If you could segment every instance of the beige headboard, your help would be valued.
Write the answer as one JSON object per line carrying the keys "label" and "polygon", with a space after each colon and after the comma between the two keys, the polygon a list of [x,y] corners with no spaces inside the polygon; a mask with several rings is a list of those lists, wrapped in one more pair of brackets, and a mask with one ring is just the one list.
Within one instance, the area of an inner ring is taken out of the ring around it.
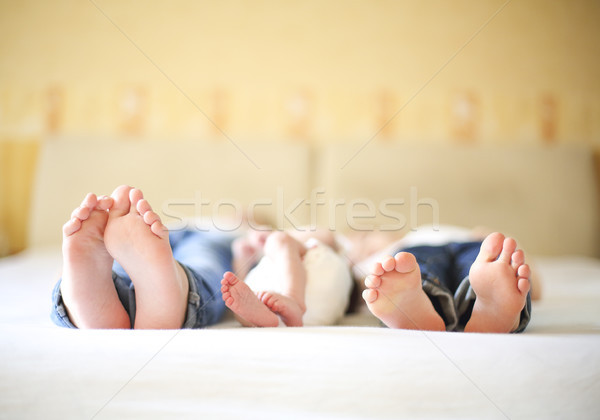
{"label": "beige headboard", "polygon": [[484,226],[514,235],[528,252],[545,255],[572,254],[600,256],[600,215],[592,152],[584,147],[500,146],[468,147],[370,143],[362,149],[356,144],[340,143],[313,150],[306,144],[291,142],[244,143],[237,145],[229,142],[149,141],[48,138],[42,146],[34,190],[29,237],[31,246],[60,244],[62,225],[87,192],[108,194],[119,184],[138,186],[167,223],[177,227],[184,218],[207,219],[225,230],[236,226],[229,218],[247,210],[281,228],[313,224],[343,232],[352,229],[398,229],[405,233],[418,225],[437,223],[469,227]]}
{"label": "beige headboard", "polygon": [[[309,189],[309,149],[300,144],[274,142],[270,143],[236,145],[227,141],[151,141],[48,138],[42,146],[33,194],[29,236],[29,246],[60,244],[61,238],[61,227],[88,191],[108,195],[117,185],[126,184],[141,188],[150,202],[168,224],[178,226],[183,218],[203,219],[204,224],[214,220],[222,230],[236,228],[238,214],[249,209],[277,224],[286,225],[286,219],[278,218],[279,208],[286,207],[296,198],[307,196]],[[303,208],[292,215],[301,217]]]}
{"label": "beige headboard", "polygon": [[[361,149],[361,145],[337,145],[329,147],[321,154],[318,179],[322,188],[326,193],[322,196],[325,201],[346,201],[345,205],[339,205],[335,212],[335,226],[341,230],[350,228],[345,212],[354,198],[354,209],[362,212],[364,217],[349,221],[356,227],[372,224],[382,225],[387,228],[397,227],[404,222],[403,232],[417,225],[435,222],[469,227],[484,226],[514,235],[529,252],[548,255],[565,254],[577,254],[600,256],[600,216],[593,154],[589,149],[574,146],[544,147],[539,145],[458,147],[454,146],[422,146],[397,143],[383,144],[374,142]],[[323,207],[320,218],[330,220],[331,210]],[[362,198],[374,206],[355,204]]]}

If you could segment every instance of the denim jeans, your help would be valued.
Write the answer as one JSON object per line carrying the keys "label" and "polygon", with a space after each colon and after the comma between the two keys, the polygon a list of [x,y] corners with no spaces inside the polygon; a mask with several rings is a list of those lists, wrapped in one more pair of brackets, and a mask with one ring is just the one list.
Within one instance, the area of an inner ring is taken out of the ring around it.
{"label": "denim jeans", "polygon": [[[183,328],[202,328],[217,323],[221,318],[225,310],[225,305],[222,299],[220,288],[220,281],[224,273],[232,270],[232,253],[231,248],[232,236],[218,232],[204,232],[188,230],[170,232],[169,238],[174,257],[184,269],[189,283],[188,304]],[[124,269],[115,261],[112,274],[114,284],[119,298],[123,306],[129,315],[132,328],[135,320],[136,305],[134,285]],[[62,298],[60,287],[60,279],[54,289],[52,298],[53,302],[51,317],[54,323],[62,327],[76,328],[68,317]]]}
{"label": "denim jeans", "polygon": [[[396,252],[409,252],[415,256],[421,270],[422,284],[423,289],[432,302],[435,309],[444,321],[448,331],[462,331],[470,318],[476,296],[470,284],[469,277],[469,271],[480,250],[481,242],[454,242],[439,246],[432,246],[424,245],[400,249]],[[524,330],[529,322],[531,315],[531,299],[528,293],[526,304],[521,313],[520,324],[514,332],[520,332]]]}

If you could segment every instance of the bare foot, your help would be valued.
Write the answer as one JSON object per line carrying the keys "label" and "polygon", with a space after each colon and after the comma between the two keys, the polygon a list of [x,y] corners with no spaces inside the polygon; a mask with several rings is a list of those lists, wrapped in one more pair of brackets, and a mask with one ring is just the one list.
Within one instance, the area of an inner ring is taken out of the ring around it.
{"label": "bare foot", "polygon": [[61,287],[62,297],[70,319],[73,324],[80,328],[130,328],[130,319],[118,297],[112,277],[112,271],[113,259],[107,250],[104,241],[104,234],[108,216],[108,209],[114,204],[111,197],[99,197],[90,193],[85,198],[80,207],[74,210],[70,219],[63,227],[63,265]]}
{"label": "bare foot", "polygon": [[105,233],[105,242],[107,250],[123,267],[131,278],[135,288],[136,300],[136,316],[134,328],[168,329],[181,328],[186,315],[189,285],[185,271],[174,258],[169,242],[168,233],[157,214],[153,212],[148,202],[144,199],[141,191],[127,186],[120,186],[113,193],[114,204],[110,210]]}
{"label": "bare foot", "polygon": [[479,254],[471,267],[469,275],[471,285],[477,297],[473,309],[471,317],[464,330],[468,332],[493,332],[504,333],[513,331],[518,327],[520,320],[520,314],[526,303],[526,298],[530,288],[530,271],[529,266],[525,264],[523,251],[517,249],[517,245],[513,238],[505,238],[501,233],[492,233],[483,241]]}
{"label": "bare foot", "polygon": [[262,292],[257,293],[258,299],[263,303],[273,312],[280,316],[285,325],[289,327],[298,327],[303,326],[303,316],[306,311],[299,305],[297,301],[290,297],[274,292],[260,291]]}
{"label": "bare foot", "polygon": [[393,257],[388,256],[380,263],[375,264],[370,275],[364,280],[367,289],[363,291],[363,297],[370,311],[386,325],[391,328],[445,331],[445,325],[441,317],[435,310],[430,300],[422,288],[420,269],[414,256],[410,253],[400,252]]}
{"label": "bare foot", "polygon": [[233,311],[242,325],[249,327],[276,327],[279,323],[279,318],[263,303],[259,299],[249,287],[230,272],[226,272],[221,281],[221,289],[223,299],[227,307]]}

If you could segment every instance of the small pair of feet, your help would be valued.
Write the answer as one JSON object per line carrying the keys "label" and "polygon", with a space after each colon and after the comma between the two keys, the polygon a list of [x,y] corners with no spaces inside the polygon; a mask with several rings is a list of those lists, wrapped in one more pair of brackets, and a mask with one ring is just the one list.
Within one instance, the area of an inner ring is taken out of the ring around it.
{"label": "small pair of feet", "polygon": [[[505,238],[501,233],[492,233],[483,240],[479,254],[470,269],[469,278],[476,297],[471,317],[465,327],[465,332],[490,332],[505,333],[514,331],[519,325],[521,312],[525,305],[530,286],[529,278],[531,274],[522,250],[517,250],[517,245],[513,238]],[[409,253],[401,252],[392,257],[388,257],[375,264],[370,275],[366,277],[363,297],[370,311],[386,325],[392,328],[445,331],[445,324],[422,288],[420,269],[414,256]]]}
{"label": "small pair of feet", "polygon": [[61,293],[71,321],[79,328],[131,328],[131,321],[119,299],[112,277],[113,261],[118,261],[128,274],[134,284],[136,296],[136,307],[135,328],[178,328],[182,325],[187,305],[188,283],[184,270],[173,258],[168,236],[168,232],[140,190],[126,186],[120,186],[109,196],[98,197],[91,193],[87,195],[80,206],[72,212],[71,218],[63,227],[63,271],[61,285]]}
{"label": "small pair of feet", "polygon": [[288,327],[303,326],[302,319],[305,311],[301,307],[293,298],[275,292],[261,291],[256,293],[246,284],[231,272],[226,272],[221,281],[221,287],[222,297],[227,307],[234,313],[241,324],[247,327],[275,327],[279,325],[279,319]]}

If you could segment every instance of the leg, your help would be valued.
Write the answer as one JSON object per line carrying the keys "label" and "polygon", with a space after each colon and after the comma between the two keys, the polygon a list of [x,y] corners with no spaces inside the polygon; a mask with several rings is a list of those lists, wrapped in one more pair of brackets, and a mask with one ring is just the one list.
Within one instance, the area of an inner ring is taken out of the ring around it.
{"label": "leg", "polygon": [[390,256],[375,264],[369,276],[365,280],[366,289],[363,293],[363,297],[370,311],[389,327],[395,328],[445,331],[445,323],[435,310],[431,301],[422,289],[421,280],[421,273],[415,257],[411,253],[401,252],[394,257]]}
{"label": "leg", "polygon": [[423,290],[430,300],[436,311],[442,318],[445,324],[447,330],[453,331],[458,322],[458,318],[453,294],[452,290],[456,288],[454,284],[453,271],[454,258],[451,248],[446,244],[438,245],[421,245],[403,249],[402,251],[410,253],[414,255],[421,271],[422,286]]}
{"label": "leg", "polygon": [[476,259],[480,251],[481,247],[482,241],[474,241],[472,242],[454,242],[449,244],[448,247],[450,250],[454,263],[450,271],[451,282],[450,289],[454,293],[461,282],[468,276],[473,263]]}
{"label": "leg", "polygon": [[232,245],[233,261],[233,269],[239,279],[244,280],[247,274],[254,265],[256,265],[262,256],[265,242],[271,231],[266,231],[250,230],[247,234],[233,241]]}
{"label": "leg", "polygon": [[225,272],[232,271],[232,236],[218,232],[207,232],[191,230],[169,232],[169,236],[174,258],[182,265],[189,275],[189,292],[185,328],[203,328],[217,323],[225,312],[226,306],[222,298],[221,287],[221,280]]}
{"label": "leg", "polygon": [[306,311],[305,297],[306,285],[306,271],[302,259],[307,250],[303,244],[285,232],[273,232],[266,240],[264,250],[265,257],[270,259],[273,264],[274,275],[283,282],[282,294],[262,295],[264,304],[272,308],[280,308],[274,311],[279,314],[286,325],[291,326],[301,326],[303,316]]}
{"label": "leg", "polygon": [[174,259],[169,242],[168,232],[156,213],[152,211],[147,201],[143,199],[142,191],[125,186],[120,186],[113,193],[114,203],[109,213],[105,234],[106,247],[111,255],[116,259],[130,276],[135,288],[136,298],[136,309],[135,328],[180,328],[185,318],[189,286],[185,272],[179,263]]}
{"label": "leg", "polygon": [[226,272],[221,282],[222,286],[221,290],[223,299],[227,307],[233,311],[240,323],[247,327],[274,327],[278,325],[279,321],[277,316],[263,303],[259,299],[249,287],[230,272]]}
{"label": "leg", "polygon": [[265,256],[273,261],[275,268],[276,275],[279,276],[284,284],[283,290],[283,294],[291,298],[304,310],[305,308],[305,298],[306,274],[302,260],[303,255],[307,252],[303,244],[286,233],[282,232],[274,232],[266,238],[264,252]]}
{"label": "leg", "polygon": [[95,194],[88,194],[80,206],[73,211],[72,218],[63,227],[63,265],[61,287],[62,298],[70,320],[76,326],[80,328],[130,328],[130,319],[119,299],[113,282],[112,273],[113,259],[107,250],[104,240],[104,235],[108,217],[108,210],[113,204],[112,198],[106,197],[97,198]]}
{"label": "leg", "polygon": [[525,306],[530,288],[530,270],[525,261],[523,252],[516,249],[516,242],[511,238],[505,238],[501,233],[492,233],[483,242],[479,253],[470,270],[469,277],[471,285],[477,297],[474,304],[470,320],[465,327],[466,332],[493,332],[504,333],[513,331],[519,326],[521,312]]}

